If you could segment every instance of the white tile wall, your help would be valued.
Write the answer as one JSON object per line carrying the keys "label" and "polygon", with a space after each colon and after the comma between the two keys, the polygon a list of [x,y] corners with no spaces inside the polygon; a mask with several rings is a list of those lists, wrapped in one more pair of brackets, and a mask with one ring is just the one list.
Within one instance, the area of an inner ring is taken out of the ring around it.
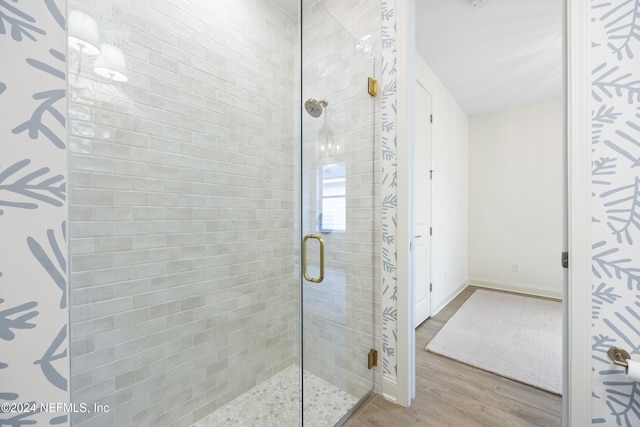
{"label": "white tile wall", "polygon": [[107,404],[112,407],[108,414],[73,414],[74,426],[147,425],[188,425],[294,362],[296,281],[293,272],[294,257],[293,184],[294,165],[293,68],[296,22],[267,1],[153,1],[153,10],[146,1],[70,0],[70,8],[88,12],[99,24],[101,41],[119,46],[127,57],[129,82],[106,84],[91,73],[93,58],[83,57],[81,75],[74,76],[79,56],[70,51],[70,128],[71,349],[71,401]]}

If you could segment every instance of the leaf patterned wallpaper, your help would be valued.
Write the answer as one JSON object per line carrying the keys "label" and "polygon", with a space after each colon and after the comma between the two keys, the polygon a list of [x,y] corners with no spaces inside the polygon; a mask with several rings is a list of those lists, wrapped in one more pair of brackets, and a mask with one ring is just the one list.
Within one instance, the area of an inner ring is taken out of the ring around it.
{"label": "leaf patterned wallpaper", "polygon": [[640,361],[640,36],[640,0],[592,0],[591,8],[592,125],[592,305],[593,341],[592,345],[593,371],[593,425],[640,426],[640,384],[626,379],[623,368],[613,365],[605,353],[612,346],[624,348],[631,353],[632,359]]}
{"label": "leaf patterned wallpaper", "polygon": [[66,45],[64,12],[66,7],[64,0],[0,0],[0,39],[2,62],[0,70],[0,145],[0,235],[2,239],[0,246],[0,404],[0,425],[16,426],[29,425],[69,425],[67,408],[41,405],[69,402],[67,321],[69,316],[67,304],[67,256],[66,229],[67,207],[66,178]]}
{"label": "leaf patterned wallpaper", "polygon": [[397,218],[397,165],[396,154],[397,150],[396,127],[396,83],[397,79],[396,66],[396,42],[395,2],[391,0],[383,0],[381,5],[382,17],[382,67],[381,78],[382,82],[381,95],[382,100],[381,139],[381,157],[382,241],[382,299],[381,304],[382,320],[382,375],[395,383],[397,378],[397,362],[396,358],[397,338],[397,252],[396,248]]}

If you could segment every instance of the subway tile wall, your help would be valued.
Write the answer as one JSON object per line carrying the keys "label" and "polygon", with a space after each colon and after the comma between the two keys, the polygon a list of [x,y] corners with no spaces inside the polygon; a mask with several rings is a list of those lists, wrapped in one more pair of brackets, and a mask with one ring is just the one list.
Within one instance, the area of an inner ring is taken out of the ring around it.
{"label": "subway tile wall", "polygon": [[294,362],[294,345],[297,340],[295,303],[298,283],[294,274],[294,105],[293,80],[297,22],[267,0],[170,1],[69,0],[69,9],[82,10],[97,20],[101,41],[120,48],[126,57],[128,82],[110,82],[92,72],[96,58],[69,51],[70,213],[71,397],[74,402],[95,402],[112,407],[107,414],[73,414],[72,421],[76,426],[151,425],[188,425]]}

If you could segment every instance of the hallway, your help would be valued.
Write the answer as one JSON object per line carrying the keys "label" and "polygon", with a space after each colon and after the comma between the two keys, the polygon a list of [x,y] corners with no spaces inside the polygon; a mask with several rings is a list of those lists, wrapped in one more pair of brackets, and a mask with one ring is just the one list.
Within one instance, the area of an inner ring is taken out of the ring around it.
{"label": "hallway", "polygon": [[440,356],[423,350],[425,346],[447,321],[477,288],[469,286],[437,315],[427,320],[416,329],[416,396],[410,408],[405,408],[389,402],[377,395],[369,399],[343,426],[347,427],[384,426],[406,427],[417,426],[560,426],[562,422],[562,401],[561,397]]}

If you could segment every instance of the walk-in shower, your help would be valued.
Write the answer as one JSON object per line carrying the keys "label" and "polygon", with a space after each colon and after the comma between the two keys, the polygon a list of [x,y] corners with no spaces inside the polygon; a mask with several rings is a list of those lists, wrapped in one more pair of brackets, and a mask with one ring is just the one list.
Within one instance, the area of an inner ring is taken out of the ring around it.
{"label": "walk-in shower", "polygon": [[[67,58],[68,84],[70,214],[70,324],[71,400],[109,406],[109,412],[71,414],[72,426],[227,426],[232,425],[333,426],[373,389],[375,371],[367,366],[367,354],[375,345],[374,310],[380,248],[376,229],[377,183],[375,99],[366,92],[366,79],[372,76],[380,42],[379,1],[301,1],[301,11],[282,0],[153,1],[67,0],[68,11],[76,11],[96,22],[90,35],[97,51],[70,47]],[[343,148],[320,157],[317,147],[321,130]],[[321,283],[303,279],[303,266],[310,278],[324,273]],[[326,110],[330,99],[330,116],[317,120]],[[312,94],[322,94],[326,100],[315,101]],[[301,250],[306,235],[308,248]]]}

